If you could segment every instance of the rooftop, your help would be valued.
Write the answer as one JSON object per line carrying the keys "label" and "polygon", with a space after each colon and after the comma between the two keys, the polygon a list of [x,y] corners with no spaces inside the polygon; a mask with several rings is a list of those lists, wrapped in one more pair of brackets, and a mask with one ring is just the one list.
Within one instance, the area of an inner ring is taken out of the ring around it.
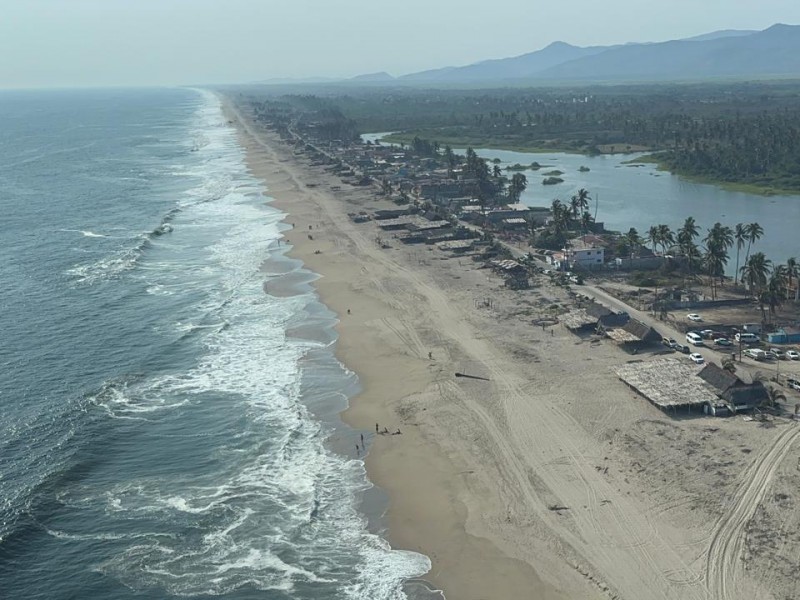
{"label": "rooftop", "polygon": [[709,403],[713,405],[718,402],[716,389],[697,376],[698,366],[686,359],[666,358],[657,360],[628,363],[617,368],[616,373],[619,378],[660,408],[673,408],[683,406],[697,406]]}

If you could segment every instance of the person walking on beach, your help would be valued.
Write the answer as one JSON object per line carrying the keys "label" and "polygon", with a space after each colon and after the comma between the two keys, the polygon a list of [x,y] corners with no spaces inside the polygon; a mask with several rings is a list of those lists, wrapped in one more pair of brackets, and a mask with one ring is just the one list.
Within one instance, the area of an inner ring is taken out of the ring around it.
{"label": "person walking on beach", "polygon": [[377,435],[379,432],[379,426],[377,422],[375,425],[375,431]]}
{"label": "person walking on beach", "polygon": [[360,435],[360,438],[362,447],[364,447],[364,436],[362,432]]}

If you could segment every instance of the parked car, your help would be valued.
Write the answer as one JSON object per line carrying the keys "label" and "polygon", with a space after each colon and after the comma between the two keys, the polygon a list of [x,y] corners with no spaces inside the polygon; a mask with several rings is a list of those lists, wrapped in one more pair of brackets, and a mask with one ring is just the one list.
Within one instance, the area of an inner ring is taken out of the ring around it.
{"label": "parked car", "polygon": [[786,357],[791,360],[800,360],[800,352],[793,350],[788,350],[786,353]]}
{"label": "parked car", "polygon": [[757,335],[750,333],[735,333],[735,341],[740,343],[744,343],[748,344],[752,343],[756,343],[760,340]]}
{"label": "parked car", "polygon": [[733,344],[729,339],[722,337],[714,340],[714,344],[718,346],[732,346]]}
{"label": "parked car", "polygon": [[697,353],[692,353],[688,356],[694,363],[699,364],[703,364],[704,362],[704,358],[701,354]]}
{"label": "parked car", "polygon": [[785,359],[785,355],[784,353],[781,349],[772,347],[774,348],[770,348],[768,352],[776,359]]}
{"label": "parked car", "polygon": [[755,348],[749,348],[744,351],[744,355],[745,355],[755,360],[760,361],[767,359],[767,354],[764,350]]}
{"label": "parked car", "polygon": [[704,329],[699,332],[701,336],[705,339],[712,339],[715,333],[713,330],[709,329]]}
{"label": "parked car", "polygon": [[689,354],[691,351],[690,347],[686,345],[677,343],[675,346],[675,350],[682,353]]}
{"label": "parked car", "polygon": [[698,314],[694,313],[691,313],[686,316],[689,320],[697,322],[702,321],[702,317]]}
{"label": "parked car", "polygon": [[702,338],[697,332],[688,332],[686,335],[686,340],[691,344],[696,346],[700,346],[704,345]]}
{"label": "parked car", "polygon": [[800,383],[797,379],[791,378],[787,378],[786,380],[786,384],[791,388],[800,391]]}

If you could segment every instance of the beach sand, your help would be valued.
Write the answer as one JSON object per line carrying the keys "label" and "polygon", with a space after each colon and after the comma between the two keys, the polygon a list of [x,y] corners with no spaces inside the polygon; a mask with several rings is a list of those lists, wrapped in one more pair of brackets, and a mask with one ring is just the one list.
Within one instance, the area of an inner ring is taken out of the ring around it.
{"label": "beach sand", "polygon": [[[418,551],[432,558],[432,571],[424,577],[446,593],[449,600],[574,599],[617,598],[644,599],[771,598],[752,574],[725,572],[718,579],[737,583],[723,593],[708,582],[719,574],[705,562],[716,533],[738,536],[741,530],[724,531],[719,518],[742,485],[740,473],[764,454],[784,429],[758,431],[751,424],[730,420],[710,433],[708,420],[671,420],[619,382],[612,368],[631,359],[609,341],[577,337],[560,326],[544,330],[531,322],[569,301],[563,289],[541,284],[527,293],[507,290],[496,276],[467,257],[456,258],[429,246],[405,246],[370,222],[355,224],[346,213],[393,207],[371,188],[350,187],[282,144],[275,134],[261,130],[228,106],[238,126],[252,172],[267,182],[268,192],[293,228],[285,234],[293,255],[321,276],[314,284],[323,302],[339,315],[337,357],[358,375],[363,388],[342,418],[368,435],[367,469],[370,479],[388,493],[387,538],[394,547]],[[711,470],[688,455],[676,440],[703,440]],[[399,430],[401,435],[375,435],[375,427]],[[489,379],[455,378],[455,371]]]}

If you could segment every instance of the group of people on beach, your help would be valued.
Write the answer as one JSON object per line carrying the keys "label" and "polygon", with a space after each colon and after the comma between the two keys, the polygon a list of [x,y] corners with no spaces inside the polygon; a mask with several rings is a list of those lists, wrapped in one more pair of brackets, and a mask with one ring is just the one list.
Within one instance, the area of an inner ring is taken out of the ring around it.
{"label": "group of people on beach", "polygon": [[[382,429],[380,428],[378,422],[375,425],[375,435],[401,435],[402,433],[398,427],[395,432],[391,432],[385,427]],[[361,452],[366,450],[366,446],[364,434],[362,432],[360,435],[360,444],[358,443],[355,444],[357,456],[360,456]]]}

